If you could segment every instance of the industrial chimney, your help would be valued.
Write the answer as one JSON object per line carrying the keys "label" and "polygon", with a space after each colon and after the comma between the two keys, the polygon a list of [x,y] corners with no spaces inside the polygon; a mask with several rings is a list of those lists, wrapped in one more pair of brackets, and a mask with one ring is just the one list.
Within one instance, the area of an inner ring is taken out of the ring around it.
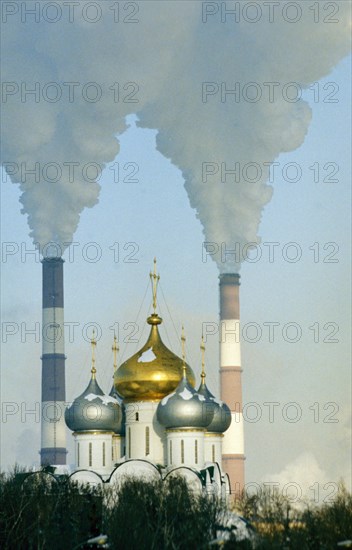
{"label": "industrial chimney", "polygon": [[240,321],[239,298],[240,274],[225,274],[219,275],[220,305],[220,385],[221,399],[230,406],[232,419],[230,427],[224,434],[222,449],[222,464],[224,471],[229,475],[232,494],[238,494],[244,487],[244,441],[242,407],[241,362],[240,339]]}
{"label": "industrial chimney", "polygon": [[64,419],[65,401],[65,376],[64,319],[63,272],[63,258],[43,258],[42,263],[43,288],[42,335],[42,397],[41,420],[41,465],[59,465],[66,464],[66,428]]}

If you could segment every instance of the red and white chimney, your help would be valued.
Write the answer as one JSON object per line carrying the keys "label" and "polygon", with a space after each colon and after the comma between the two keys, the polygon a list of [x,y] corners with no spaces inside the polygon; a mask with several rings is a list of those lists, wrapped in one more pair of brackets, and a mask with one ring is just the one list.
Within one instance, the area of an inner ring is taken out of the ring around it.
{"label": "red and white chimney", "polygon": [[244,475],[244,437],[242,407],[241,361],[240,338],[240,319],[239,298],[240,274],[227,273],[219,275],[220,305],[220,385],[221,399],[230,407],[232,420],[231,425],[224,435],[222,449],[222,468],[229,475],[232,494],[238,494],[244,487],[245,480]]}

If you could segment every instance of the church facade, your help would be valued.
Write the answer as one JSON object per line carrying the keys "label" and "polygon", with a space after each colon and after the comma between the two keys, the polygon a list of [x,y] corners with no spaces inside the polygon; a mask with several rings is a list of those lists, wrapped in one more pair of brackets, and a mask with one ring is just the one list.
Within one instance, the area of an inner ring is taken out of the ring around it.
{"label": "church facade", "polygon": [[97,381],[95,362],[95,351],[96,341],[93,333],[91,378],[84,392],[75,399],[65,412],[65,422],[73,434],[75,445],[75,464],[72,478],[91,483],[107,482],[112,483],[123,481],[127,477],[141,477],[147,479],[164,479],[170,476],[183,476],[191,487],[224,497],[230,493],[229,476],[223,472],[221,463],[223,434],[231,425],[231,412],[228,406],[214,397],[207,387],[205,380],[204,345],[202,338],[202,370],[200,383],[197,389],[194,371],[185,361],[185,338],[182,332],[182,359],[173,353],[162,341],[159,330],[162,320],[157,313],[157,286],[159,278],[154,264],[154,272],[150,274],[153,290],[153,313],[146,319],[150,329],[149,337],[141,349],[117,368],[117,342],[114,338],[114,382],[109,394],[103,392]]}

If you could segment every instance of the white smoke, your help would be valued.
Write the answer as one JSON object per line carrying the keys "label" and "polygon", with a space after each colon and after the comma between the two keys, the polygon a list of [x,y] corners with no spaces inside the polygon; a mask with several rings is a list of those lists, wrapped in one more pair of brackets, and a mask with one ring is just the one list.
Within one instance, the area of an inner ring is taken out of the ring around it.
{"label": "white smoke", "polygon": [[[79,2],[74,11],[73,22],[69,22],[68,2],[56,2],[61,8],[61,19],[53,24],[44,20],[54,18],[54,12],[40,12],[38,23],[31,14],[21,23],[21,9],[32,2],[18,2],[18,13],[5,17],[3,44],[5,94],[3,98],[3,160],[13,182],[21,184],[23,211],[27,214],[32,238],[45,253],[45,244],[55,240],[63,249],[71,242],[83,208],[94,206],[98,200],[100,185],[94,179],[98,179],[91,166],[87,175],[83,169],[94,162],[102,168],[116,157],[119,147],[117,138],[126,128],[126,115],[137,112],[140,126],[158,130],[157,149],[182,170],[190,202],[202,224],[206,241],[231,248],[234,243],[258,242],[258,228],[263,207],[271,198],[272,190],[268,183],[269,165],[281,152],[294,150],[303,143],[311,117],[311,109],[305,101],[290,102],[281,92],[285,84],[293,82],[303,89],[327,74],[349,50],[349,2],[338,2],[338,22],[327,24],[327,13],[313,13],[306,2],[295,2],[302,10],[302,17],[294,23],[284,20],[281,3],[276,10],[274,20],[270,22],[268,7],[257,2],[262,12],[258,23],[251,23],[241,13],[244,2],[201,2],[195,1],[110,3]],[[249,162],[261,166],[262,173],[253,184],[242,178],[236,183],[229,177],[222,183],[220,170],[213,176],[204,177],[204,162],[215,169],[222,164],[231,170],[237,162],[241,171]],[[240,90],[249,82],[258,83],[263,97],[255,103],[228,95],[221,102],[221,82],[229,89],[239,82]],[[29,88],[39,85],[39,102],[21,92],[21,82]],[[239,22],[232,15],[221,21],[222,7],[233,8],[237,4]],[[228,266],[218,252],[214,257],[221,271],[238,269],[240,265]],[[86,83],[96,82],[103,94],[98,101],[87,101],[95,97],[95,87],[84,88]],[[277,82],[274,101],[270,101],[267,83]],[[40,174],[21,174],[21,168],[33,169],[36,162]],[[86,21],[94,19],[94,3],[101,11],[101,17],[94,23]],[[204,97],[204,82],[210,83],[214,93]],[[119,22],[115,22],[112,7],[120,7]],[[59,100],[49,102],[53,99],[58,88],[63,94]],[[73,179],[67,163],[76,163]],[[50,163],[58,164],[62,171],[58,179],[56,169]],[[286,10],[285,16],[291,19],[295,16]],[[51,82],[57,86],[44,87]],[[70,92],[75,100],[68,100]]]}
{"label": "white smoke", "polygon": [[336,494],[339,480],[329,478],[326,472],[322,468],[317,459],[312,452],[304,452],[298,456],[283,468],[280,472],[267,475],[263,480],[263,484],[269,488],[277,491],[284,496],[288,497],[295,504],[301,504],[305,501],[313,501],[317,502],[324,501],[329,494]]}

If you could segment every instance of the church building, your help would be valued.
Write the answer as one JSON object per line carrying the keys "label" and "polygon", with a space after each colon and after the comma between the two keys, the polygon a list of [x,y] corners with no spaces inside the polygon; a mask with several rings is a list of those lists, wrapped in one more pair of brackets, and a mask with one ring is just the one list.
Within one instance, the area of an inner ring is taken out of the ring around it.
{"label": "church building", "polygon": [[217,400],[207,387],[204,361],[205,349],[203,338],[201,346],[202,354],[201,380],[197,390],[195,376],[191,366],[185,362],[185,337],[182,329],[182,359],[173,353],[162,341],[159,331],[162,320],[157,311],[157,287],[160,276],[156,274],[156,263],[154,259],[154,272],[150,274],[153,291],[153,313],[146,319],[150,329],[149,337],[142,348],[117,368],[117,342],[115,337],[113,346],[114,358],[114,383],[109,393],[105,393],[98,384],[95,355],[96,340],[94,333],[91,341],[92,351],[91,378],[86,388],[65,411],[65,423],[73,433],[75,445],[75,464],[72,478],[80,481],[99,484],[103,482],[114,483],[123,481],[127,477],[138,477],[146,479],[164,479],[170,476],[180,475],[186,479],[190,487],[226,498],[230,491],[229,477],[222,469],[222,447],[223,435],[231,424],[231,411],[225,403]]}

